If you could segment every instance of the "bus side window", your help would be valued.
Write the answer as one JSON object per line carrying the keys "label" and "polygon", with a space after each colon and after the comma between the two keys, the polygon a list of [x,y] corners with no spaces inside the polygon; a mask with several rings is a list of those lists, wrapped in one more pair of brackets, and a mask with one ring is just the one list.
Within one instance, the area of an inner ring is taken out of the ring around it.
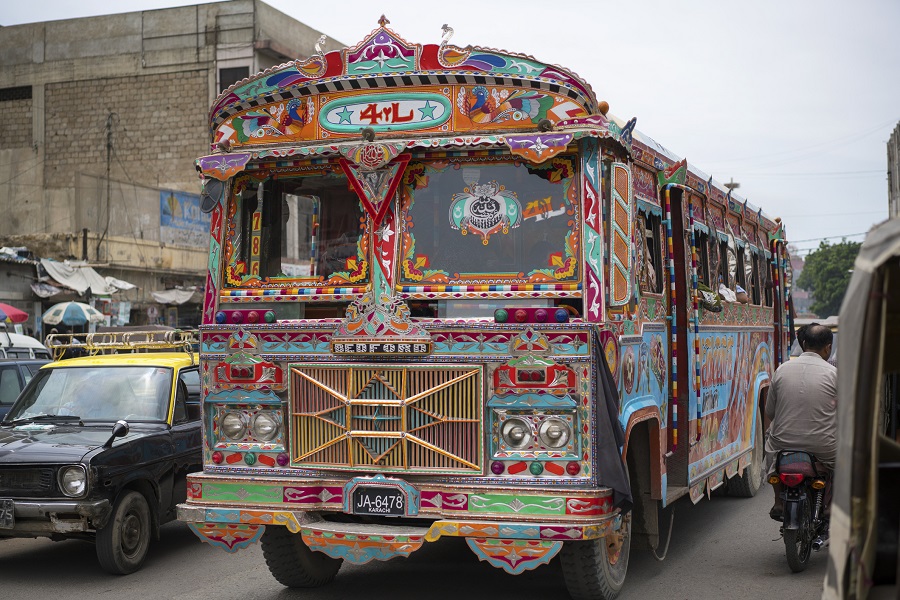
{"label": "bus side window", "polygon": [[[727,240],[721,240],[720,238],[718,245],[718,250],[719,258],[718,262],[719,268],[717,273],[718,283],[722,283],[727,287],[731,289],[732,285],[729,279],[729,270],[728,247]],[[718,290],[718,284],[714,289]]]}
{"label": "bus side window", "polygon": [[752,268],[751,275],[752,279],[751,286],[751,303],[755,305],[760,305],[761,303],[760,263],[758,252],[752,252]]}
{"label": "bus side window", "polygon": [[709,234],[695,229],[694,233],[698,260],[697,269],[698,282],[705,285],[710,286],[709,253]]}
{"label": "bus side window", "polygon": [[659,216],[639,211],[638,223],[642,233],[643,245],[643,263],[639,267],[641,291],[651,293],[661,293],[663,277],[663,268],[661,250],[661,220]]}
{"label": "bus side window", "polygon": [[746,291],[748,287],[745,275],[745,254],[742,248],[738,247],[735,252],[736,256],[736,260],[735,283]]}
{"label": "bus side window", "polygon": [[773,287],[774,281],[771,276],[772,270],[772,260],[766,257],[765,264],[764,293],[765,299],[765,305],[769,307],[773,306]]}

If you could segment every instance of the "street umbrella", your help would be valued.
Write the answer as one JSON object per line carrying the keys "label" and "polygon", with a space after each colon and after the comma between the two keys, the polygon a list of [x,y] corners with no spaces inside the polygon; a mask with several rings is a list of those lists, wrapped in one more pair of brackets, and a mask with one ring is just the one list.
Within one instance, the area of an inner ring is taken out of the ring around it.
{"label": "street umbrella", "polygon": [[0,322],[4,322],[21,323],[27,321],[29,317],[26,312],[4,303],[0,303]]}
{"label": "street umbrella", "polygon": [[98,310],[84,303],[76,302],[63,302],[65,303],[56,304],[43,314],[42,318],[43,322],[49,325],[57,325],[61,324],[69,326],[79,326],[84,325],[89,322],[96,323],[105,322],[105,316]]}

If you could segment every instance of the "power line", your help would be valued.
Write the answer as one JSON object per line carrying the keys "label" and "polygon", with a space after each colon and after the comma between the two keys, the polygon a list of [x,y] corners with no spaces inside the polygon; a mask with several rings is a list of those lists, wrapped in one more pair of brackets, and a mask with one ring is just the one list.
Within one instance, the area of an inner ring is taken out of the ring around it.
{"label": "power line", "polygon": [[862,233],[844,234],[838,235],[818,238],[814,238],[802,240],[788,240],[787,244],[796,244],[800,243],[809,242],[822,241],[832,239],[852,237],[863,235],[867,235],[869,232],[860,232]]}
{"label": "power line", "polygon": [[804,147],[761,155],[737,158],[728,158],[715,161],[710,161],[704,164],[717,164],[756,160],[762,158],[768,158],[793,154],[836,144],[853,140],[861,139],[877,132],[887,126],[895,123],[900,119],[894,118],[869,130],[860,133],[856,133],[840,138],[834,139]]}
{"label": "power line", "polygon": [[872,214],[885,214],[886,210],[880,210],[878,211],[872,211],[841,213],[824,213],[809,215],[811,214],[782,215],[782,218],[801,218],[820,217],[843,216],[848,216]]}

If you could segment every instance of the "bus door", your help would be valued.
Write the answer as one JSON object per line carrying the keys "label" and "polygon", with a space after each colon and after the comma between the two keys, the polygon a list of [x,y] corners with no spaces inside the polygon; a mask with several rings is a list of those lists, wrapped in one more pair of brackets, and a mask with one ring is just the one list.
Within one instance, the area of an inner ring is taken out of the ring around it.
{"label": "bus door", "polygon": [[773,257],[772,262],[772,275],[774,286],[773,305],[773,317],[775,334],[774,339],[774,368],[789,359],[794,336],[793,317],[793,303],[789,293],[791,285],[790,259],[785,250],[782,242],[778,241],[772,244]]}
{"label": "bus door", "polygon": [[682,190],[669,184],[661,192],[666,224],[666,249],[669,303],[667,323],[670,348],[668,355],[669,378],[668,433],[668,445],[666,457],[667,483],[670,497],[681,494],[682,490],[688,486],[688,463],[691,438],[689,430],[689,345],[688,330],[691,301],[687,275],[690,264],[690,249],[685,240],[684,211]]}

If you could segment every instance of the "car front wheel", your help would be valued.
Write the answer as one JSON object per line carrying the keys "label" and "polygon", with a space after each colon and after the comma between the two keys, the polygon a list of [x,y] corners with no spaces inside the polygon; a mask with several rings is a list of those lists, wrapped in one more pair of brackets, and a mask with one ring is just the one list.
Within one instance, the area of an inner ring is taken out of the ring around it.
{"label": "car front wheel", "polygon": [[143,495],[134,491],[126,491],[117,500],[114,507],[113,514],[107,524],[97,532],[96,545],[97,556],[102,568],[112,574],[123,575],[132,573],[140,569],[148,552],[151,535],[151,522],[149,505]]}

